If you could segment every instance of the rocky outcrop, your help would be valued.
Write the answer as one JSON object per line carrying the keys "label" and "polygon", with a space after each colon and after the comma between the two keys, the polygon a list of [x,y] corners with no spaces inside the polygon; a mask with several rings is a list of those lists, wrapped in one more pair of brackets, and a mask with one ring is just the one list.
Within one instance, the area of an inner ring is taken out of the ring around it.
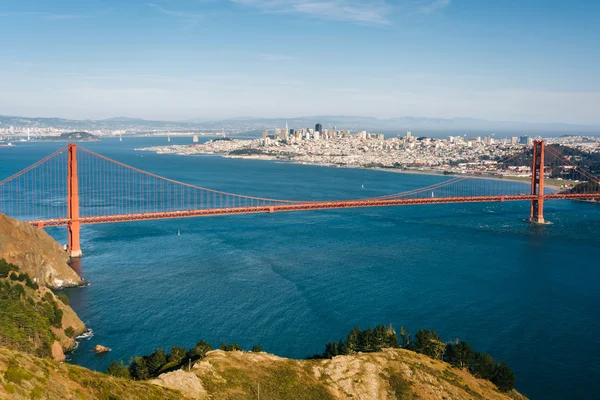
{"label": "rocky outcrop", "polygon": [[111,350],[111,349],[105,346],[99,344],[94,347],[94,352],[97,353],[103,353],[110,352]]}
{"label": "rocky outcrop", "polygon": [[0,213],[0,258],[4,258],[8,262],[19,266],[21,271],[27,273],[34,281],[54,289],[84,285],[83,279],[67,264],[69,257],[61,246],[43,230],[26,223],[15,220]]}
{"label": "rocky outcrop", "polygon": [[186,398],[195,399],[204,399],[208,398],[208,394],[202,384],[201,380],[194,373],[181,370],[177,370],[172,372],[166,373],[159,375],[157,379],[150,380],[149,382],[156,385],[167,388],[177,390],[184,394]]}
{"label": "rocky outcrop", "polygon": [[63,362],[67,359],[63,351],[63,349],[61,345],[58,341],[55,341],[52,346],[51,351],[52,349],[52,356],[54,360],[59,362]]}

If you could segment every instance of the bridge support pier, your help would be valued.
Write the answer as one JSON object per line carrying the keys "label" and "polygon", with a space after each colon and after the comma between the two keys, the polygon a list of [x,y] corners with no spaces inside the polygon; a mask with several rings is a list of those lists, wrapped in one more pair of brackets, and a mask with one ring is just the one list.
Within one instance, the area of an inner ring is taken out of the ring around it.
{"label": "bridge support pier", "polygon": [[68,247],[67,247],[70,258],[78,258],[82,257],[82,252],[80,246],[80,225],[79,221],[73,221],[68,224]]}
{"label": "bridge support pier", "polygon": [[538,197],[531,201],[530,215],[529,222],[536,224],[546,224],[543,213],[544,203],[544,161],[545,143],[543,140],[537,141],[536,139],[533,143],[532,179],[531,184],[531,194]]}
{"label": "bridge support pier", "polygon": [[68,225],[68,242],[67,249],[68,253],[71,258],[78,258],[82,256],[82,252],[80,246],[80,232],[79,209],[78,177],[77,168],[77,160],[76,155],[77,147],[73,144],[68,144],[68,191],[67,216],[69,220]]}

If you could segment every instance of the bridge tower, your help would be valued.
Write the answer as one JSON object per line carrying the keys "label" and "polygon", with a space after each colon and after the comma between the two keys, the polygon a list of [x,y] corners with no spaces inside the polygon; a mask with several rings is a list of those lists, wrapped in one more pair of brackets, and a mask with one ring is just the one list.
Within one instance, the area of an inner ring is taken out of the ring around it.
{"label": "bridge tower", "polygon": [[80,232],[79,209],[79,195],[78,184],[77,161],[77,146],[74,144],[68,144],[68,192],[67,215],[69,220],[68,225],[68,253],[71,258],[77,258],[82,256],[82,252],[80,246]]}
{"label": "bridge tower", "polygon": [[531,183],[531,194],[538,197],[531,201],[530,222],[537,224],[546,224],[543,214],[544,200],[544,164],[545,140],[537,140],[533,142],[532,180]]}

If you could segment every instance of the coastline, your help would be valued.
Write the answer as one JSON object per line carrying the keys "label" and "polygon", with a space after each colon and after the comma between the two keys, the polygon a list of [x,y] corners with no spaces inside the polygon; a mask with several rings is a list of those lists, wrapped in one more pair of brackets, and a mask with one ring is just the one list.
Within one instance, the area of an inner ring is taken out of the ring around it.
{"label": "coastline", "polygon": [[[428,169],[416,170],[410,170],[394,168],[373,167],[369,167],[357,165],[339,165],[323,163],[298,162],[290,160],[283,160],[275,156],[263,155],[251,155],[247,156],[241,155],[231,155],[223,153],[205,152],[201,152],[194,154],[186,154],[179,152],[160,152],[146,148],[136,149],[134,151],[150,151],[161,155],[165,154],[183,156],[217,156],[225,158],[264,161],[274,161],[280,163],[316,166],[334,168],[347,168],[394,173],[420,175],[452,176],[457,177],[463,176],[470,179],[481,179],[499,181],[506,181],[528,183],[529,178],[513,177],[511,176],[501,177],[490,175],[474,175],[454,173],[446,174],[440,171]],[[546,183],[545,187],[555,191],[563,190],[559,185]]]}

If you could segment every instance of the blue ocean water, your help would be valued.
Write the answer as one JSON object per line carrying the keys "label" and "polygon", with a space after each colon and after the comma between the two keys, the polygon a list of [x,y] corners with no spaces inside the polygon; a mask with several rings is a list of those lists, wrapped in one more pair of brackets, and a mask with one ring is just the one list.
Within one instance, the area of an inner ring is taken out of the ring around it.
{"label": "blue ocean water", "polygon": [[[436,329],[443,338],[468,340],[476,350],[490,352],[495,359],[507,362],[516,373],[518,390],[535,399],[584,399],[600,397],[600,368],[595,360],[600,356],[599,293],[600,205],[560,201],[546,203],[546,217],[553,225],[537,227],[521,222],[530,212],[526,203],[434,205],[213,217],[84,226],[81,233],[84,256],[79,267],[91,286],[66,291],[76,312],[95,333],[70,356],[72,362],[103,371],[111,361],[152,352],[156,347],[189,346],[203,338],[217,347],[221,341],[240,343],[245,349],[259,343],[266,351],[289,357],[305,357],[321,351],[327,341],[339,339],[355,326],[366,327],[381,323],[403,326],[413,332],[419,327]],[[376,196],[424,186],[437,182],[441,177],[275,163],[270,161],[227,159],[214,156],[183,157],[132,151],[137,147],[166,143],[166,138],[127,138],[121,143],[112,139],[83,145],[94,151],[142,169],[183,181],[230,192],[290,199],[331,199]],[[62,146],[54,143],[26,143],[11,149],[0,147],[0,178],[16,172]],[[91,351],[96,344],[108,345],[113,351],[100,357]],[[65,228],[53,228],[48,231],[61,242],[66,242]],[[172,143],[189,143],[191,139],[172,138]]]}

